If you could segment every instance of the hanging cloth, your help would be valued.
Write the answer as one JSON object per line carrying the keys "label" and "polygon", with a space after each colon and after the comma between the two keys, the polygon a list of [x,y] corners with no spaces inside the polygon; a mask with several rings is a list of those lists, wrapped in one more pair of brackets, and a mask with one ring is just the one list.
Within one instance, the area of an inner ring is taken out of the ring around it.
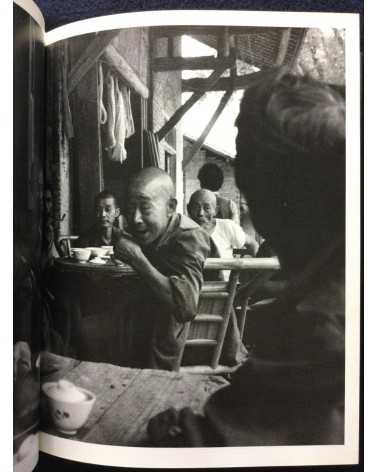
{"label": "hanging cloth", "polygon": [[123,84],[119,84],[120,89],[122,94],[125,111],[126,131],[126,139],[127,139],[132,136],[135,132],[134,120],[133,120],[131,104],[130,95],[130,88],[126,86],[128,85]]}
{"label": "hanging cloth", "polygon": [[115,85],[114,76],[109,69],[106,74],[105,82],[104,99],[104,103],[105,113],[107,114],[107,118],[104,124],[104,146],[106,151],[112,150],[116,144],[115,133],[114,135],[115,127],[116,116],[115,91]]}
{"label": "hanging cloth", "polygon": [[123,163],[127,157],[127,152],[125,148],[125,140],[135,133],[135,127],[132,113],[130,95],[130,90],[110,69],[106,72],[104,81],[103,64],[99,63],[99,82],[100,122],[103,127],[103,133],[104,147],[108,154],[109,159],[115,162]]}
{"label": "hanging cloth", "polygon": [[122,93],[119,86],[119,82],[117,77],[114,78],[115,100],[115,126],[114,128],[115,144],[109,156],[112,161],[118,162],[122,164],[127,158],[127,153],[125,147],[126,132],[127,126],[126,114],[126,110]]}
{"label": "hanging cloth", "polygon": [[103,125],[106,123],[107,119],[107,112],[105,107],[103,98],[104,92],[104,84],[103,67],[101,62],[99,62],[98,73],[98,83],[99,91],[100,113],[100,124]]}

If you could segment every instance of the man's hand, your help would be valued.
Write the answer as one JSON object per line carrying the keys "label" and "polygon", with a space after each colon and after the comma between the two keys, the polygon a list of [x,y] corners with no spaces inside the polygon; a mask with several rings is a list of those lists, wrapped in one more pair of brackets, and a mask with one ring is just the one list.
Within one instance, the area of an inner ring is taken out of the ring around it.
{"label": "man's hand", "polygon": [[144,257],[143,253],[139,245],[134,241],[128,238],[123,236],[118,241],[114,249],[114,254],[115,258],[122,260],[124,262],[132,264],[138,261]]}
{"label": "man's hand", "polygon": [[204,434],[201,427],[201,418],[195,415],[190,408],[185,408],[179,411],[174,408],[171,408],[158,414],[150,420],[147,429],[150,440],[157,446],[164,447],[176,446],[187,447],[201,447],[206,446]]}

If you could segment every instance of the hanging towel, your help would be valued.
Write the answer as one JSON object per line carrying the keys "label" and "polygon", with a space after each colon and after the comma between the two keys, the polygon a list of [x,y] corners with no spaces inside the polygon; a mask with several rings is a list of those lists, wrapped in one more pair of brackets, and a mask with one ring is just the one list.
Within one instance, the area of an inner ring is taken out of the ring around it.
{"label": "hanging towel", "polygon": [[98,73],[99,94],[100,110],[100,124],[103,125],[107,122],[107,112],[105,107],[103,98],[104,92],[104,84],[103,67],[101,62],[99,62]]}
{"label": "hanging towel", "polygon": [[135,128],[132,113],[130,95],[130,88],[126,86],[128,85],[122,84],[120,84],[120,88],[121,92],[122,93],[126,117],[125,115],[126,123],[126,139],[127,139],[135,133]]}
{"label": "hanging towel", "polygon": [[115,141],[115,145],[110,155],[109,156],[112,161],[123,163],[127,157],[127,153],[125,148],[126,130],[127,126],[126,121],[126,110],[122,93],[119,86],[119,82],[116,76],[114,80],[115,98],[115,126],[114,131]]}
{"label": "hanging towel", "polygon": [[104,137],[104,144],[105,150],[112,150],[116,144],[115,134],[116,108],[115,87],[114,76],[109,69],[106,74],[105,85],[105,107],[107,115],[107,119],[105,124]]}
{"label": "hanging towel", "polygon": [[103,127],[103,133],[104,147],[107,152],[109,159],[116,162],[123,163],[127,157],[127,152],[125,148],[125,140],[135,133],[135,127],[132,113],[129,87],[122,83],[121,79],[109,69],[104,75],[102,63],[99,63],[99,88],[100,110],[100,122]]}

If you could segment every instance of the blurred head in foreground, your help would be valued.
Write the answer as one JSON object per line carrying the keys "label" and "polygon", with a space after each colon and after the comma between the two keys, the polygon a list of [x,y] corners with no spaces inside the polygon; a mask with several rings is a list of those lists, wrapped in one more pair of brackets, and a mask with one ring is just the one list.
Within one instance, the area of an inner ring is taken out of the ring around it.
{"label": "blurred head in foreground", "polygon": [[341,89],[317,81],[308,77],[298,77],[281,68],[256,73],[255,81],[244,95],[237,120],[238,134],[236,142],[237,156],[235,163],[235,174],[237,185],[245,196],[253,216],[253,223],[257,230],[276,250],[283,268],[290,271],[301,270],[311,258],[333,241],[342,239],[338,253],[340,258],[344,256],[345,196],[345,101]]}

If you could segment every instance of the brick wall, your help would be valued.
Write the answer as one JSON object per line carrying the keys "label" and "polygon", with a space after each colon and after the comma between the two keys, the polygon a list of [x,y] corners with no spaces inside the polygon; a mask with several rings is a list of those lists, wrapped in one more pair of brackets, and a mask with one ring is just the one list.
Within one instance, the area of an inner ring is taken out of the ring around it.
{"label": "brick wall", "polygon": [[[217,155],[205,149],[201,149],[185,167],[184,172],[184,207],[186,213],[186,207],[192,193],[200,188],[199,181],[197,177],[199,169],[206,163],[213,163],[217,165],[222,169],[224,176],[224,183],[219,193],[223,196],[230,198],[239,206],[240,194],[235,182],[232,161],[226,159],[225,157]],[[192,141],[184,138],[184,159],[188,154],[192,146]]]}

